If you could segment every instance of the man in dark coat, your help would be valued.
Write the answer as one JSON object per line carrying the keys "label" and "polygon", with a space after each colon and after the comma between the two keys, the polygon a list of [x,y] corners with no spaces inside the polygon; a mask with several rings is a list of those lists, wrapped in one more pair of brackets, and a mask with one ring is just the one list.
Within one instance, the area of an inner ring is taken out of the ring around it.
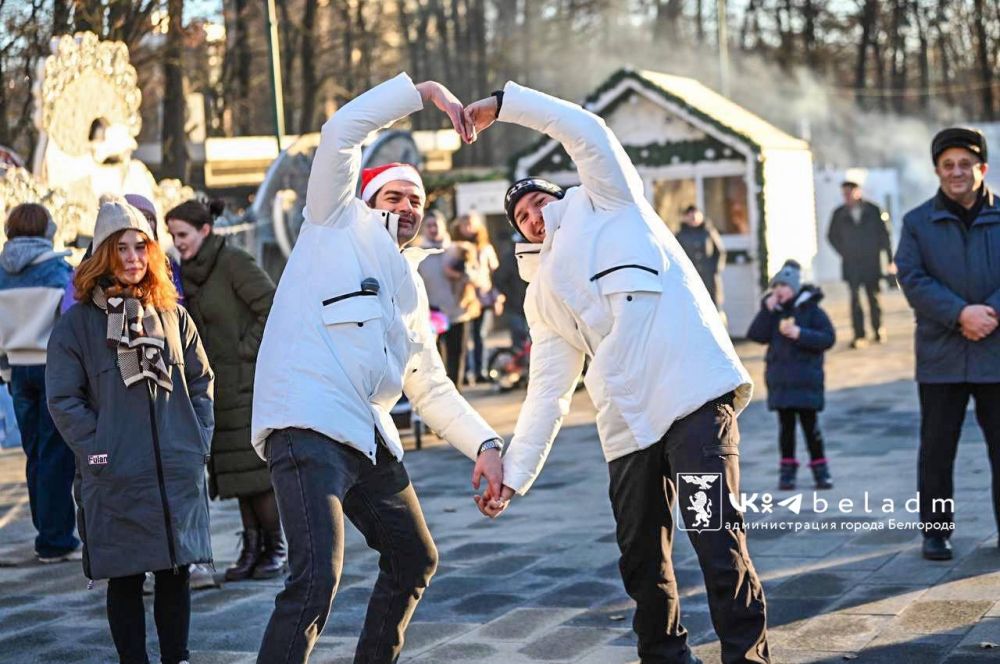
{"label": "man in dark coat", "polygon": [[711,223],[706,220],[702,211],[696,205],[690,205],[685,211],[682,221],[682,225],[676,236],[679,243],[694,265],[716,307],[721,310],[723,295],[721,275],[725,265],[726,254],[720,235]]}
{"label": "man in dark coat", "polygon": [[875,204],[862,198],[862,191],[857,182],[845,181],[841,186],[845,204],[834,210],[828,231],[828,240],[842,260],[842,278],[848,283],[854,337],[851,343],[852,349],[866,345],[865,336],[864,316],[861,306],[859,289],[864,288],[867,298],[875,342],[882,343],[886,334],[881,321],[881,309],[879,299],[880,283],[883,273],[880,254],[885,253],[889,272],[893,273],[890,222],[888,214]]}
{"label": "man in dark coat", "polygon": [[941,131],[933,140],[931,153],[940,185],[937,195],[906,214],[896,258],[902,290],[916,315],[916,371],[921,411],[921,425],[918,476],[921,516],[924,528],[923,557],[934,560],[949,560],[953,555],[948,539],[954,529],[953,464],[969,398],[975,397],[977,419],[986,440],[992,474],[992,489],[995,517],[1000,524],[1000,338],[997,315],[1000,310],[1000,202],[983,182],[987,169],[987,145],[982,133],[975,129],[951,128]]}

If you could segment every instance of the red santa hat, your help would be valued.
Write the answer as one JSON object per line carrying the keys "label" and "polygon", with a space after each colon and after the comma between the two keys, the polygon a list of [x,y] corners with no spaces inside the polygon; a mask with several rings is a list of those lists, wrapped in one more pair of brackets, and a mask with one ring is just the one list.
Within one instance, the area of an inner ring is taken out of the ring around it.
{"label": "red santa hat", "polygon": [[414,184],[424,193],[424,186],[420,175],[415,167],[405,163],[396,162],[365,169],[361,173],[362,183],[361,199],[367,204],[383,186],[392,181],[402,180]]}

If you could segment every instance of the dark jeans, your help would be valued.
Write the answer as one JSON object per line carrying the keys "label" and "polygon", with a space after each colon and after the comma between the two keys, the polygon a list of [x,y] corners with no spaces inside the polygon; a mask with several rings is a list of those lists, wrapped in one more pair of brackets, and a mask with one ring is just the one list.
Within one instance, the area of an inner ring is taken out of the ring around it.
{"label": "dark jeans", "polygon": [[[610,496],[617,525],[617,538],[622,555],[619,564],[626,591],[637,603],[633,624],[639,642],[638,653],[643,664],[687,664],[690,655],[686,629],[681,625],[678,591],[671,560],[674,520],[673,509],[680,489],[690,494],[691,484],[678,485],[677,473],[720,473],[723,483],[721,505],[715,506],[723,528],[718,530],[688,531],[704,576],[712,621],[720,641],[724,663],[768,662],[770,658],[766,632],[766,610],[763,590],[748,554],[742,516],[731,504],[728,493],[739,495],[738,427],[731,394],[703,405],[699,410],[675,422],[660,441],[648,448],[610,462]],[[685,526],[693,528],[696,519],[685,500],[680,504]]]}
{"label": "dark jeans", "polygon": [[872,329],[877,333],[882,326],[880,300],[879,302],[880,284],[879,279],[871,281],[851,281],[847,283],[850,293],[850,305],[854,338],[859,339],[865,337],[864,317],[860,300],[860,290],[864,290],[866,294],[868,303]]}
{"label": "dark jeans", "polygon": [[808,409],[778,409],[779,425],[779,444],[782,458],[795,458],[796,436],[796,418],[800,422],[809,451],[810,459],[814,461],[825,457],[823,438],[818,425],[818,414],[816,410]]}
{"label": "dark jeans", "polygon": [[439,350],[443,358],[448,378],[458,387],[460,387],[464,376],[465,360],[465,354],[468,336],[468,325],[464,322],[451,323],[450,328],[439,337]]}
{"label": "dark jeans", "polygon": [[267,439],[268,464],[289,546],[290,575],[276,600],[257,660],[259,664],[305,663],[324,628],[340,578],[343,564],[345,516],[360,530],[370,547],[380,552],[379,574],[372,593],[354,660],[355,664],[396,663],[402,648],[406,629],[416,607],[437,566],[437,553],[404,466],[379,444],[375,465],[363,454],[316,432],[294,428],[274,431]]}
{"label": "dark jeans", "polygon": [[13,366],[10,389],[14,404],[16,418],[22,439],[22,446],[26,455],[26,476],[32,522],[38,534],[35,540],[35,550],[40,557],[56,557],[75,550],[81,542],[74,536],[75,512],[72,490],[75,469],[75,457],[58,432],[47,408],[45,388],[45,365]]}
{"label": "dark jeans", "polygon": [[[154,616],[162,664],[176,664],[189,659],[188,641],[191,606],[188,568],[184,566],[174,570],[155,571]],[[145,614],[142,590],[145,574],[109,579],[107,593],[107,613],[113,639],[121,664],[147,664]]]}
{"label": "dark jeans", "polygon": [[920,496],[921,521],[925,524],[925,536],[942,535],[949,538],[954,528],[954,502],[936,503],[936,501],[952,501],[954,496],[953,477],[954,461],[969,399],[974,396],[976,417],[986,441],[992,477],[992,496],[996,522],[1000,525],[1000,383],[979,384],[965,383],[941,384],[919,383],[919,396],[921,411],[920,444],[918,466],[918,488]]}
{"label": "dark jeans", "polygon": [[485,369],[484,364],[484,356],[485,350],[483,332],[483,325],[486,314],[485,310],[477,318],[470,320],[468,324],[470,328],[469,334],[472,344],[471,350],[469,348],[466,365],[468,373],[477,378],[483,375]]}

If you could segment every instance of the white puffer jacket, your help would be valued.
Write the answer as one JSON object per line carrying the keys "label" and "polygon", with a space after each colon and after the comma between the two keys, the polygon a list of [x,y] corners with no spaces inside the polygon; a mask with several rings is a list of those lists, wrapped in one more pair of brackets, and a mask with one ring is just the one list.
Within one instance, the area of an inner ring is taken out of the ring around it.
{"label": "white puffer jacket", "polygon": [[737,413],[750,401],[752,381],[736,354],[719,315],[693,265],[644,196],[641,179],[621,145],[600,118],[578,106],[513,83],[507,83],[499,119],[545,133],[562,144],[576,165],[582,186],[569,189],[564,198],[542,208],[547,235],[542,245],[519,245],[516,251],[522,276],[529,283],[524,307],[533,339],[528,392],[504,461],[504,483],[524,495],[539,474],[570,403],[586,355],[592,359],[584,382],[597,410],[597,429],[608,462],[658,442],[673,423],[713,399],[735,390]]}
{"label": "white puffer jacket", "polygon": [[[308,183],[304,224],[277,288],[257,360],[252,420],[252,443],[263,458],[265,439],[274,430],[293,427],[313,430],[361,451],[374,462],[376,455],[376,427],[396,458],[401,459],[404,451],[389,412],[404,391],[429,426],[472,460],[482,442],[497,435],[460,395],[446,375],[430,329],[427,296],[416,266],[425,254],[421,249],[399,250],[395,241],[398,216],[370,208],[355,196],[361,163],[361,144],[370,133],[423,108],[421,96],[407,75],[403,73],[347,103],[324,125]],[[379,282],[378,296],[362,293],[361,282],[371,277]]]}

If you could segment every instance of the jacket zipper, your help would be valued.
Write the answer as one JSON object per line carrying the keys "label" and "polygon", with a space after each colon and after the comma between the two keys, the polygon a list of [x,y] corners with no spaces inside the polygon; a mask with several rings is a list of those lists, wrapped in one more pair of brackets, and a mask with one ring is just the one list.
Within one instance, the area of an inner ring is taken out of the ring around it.
{"label": "jacket zipper", "polygon": [[164,476],[154,404],[152,392],[153,388],[149,383],[147,393],[154,451],[160,495],[163,508],[165,529],[172,568],[176,574],[178,570],[171,516],[166,493]]}

